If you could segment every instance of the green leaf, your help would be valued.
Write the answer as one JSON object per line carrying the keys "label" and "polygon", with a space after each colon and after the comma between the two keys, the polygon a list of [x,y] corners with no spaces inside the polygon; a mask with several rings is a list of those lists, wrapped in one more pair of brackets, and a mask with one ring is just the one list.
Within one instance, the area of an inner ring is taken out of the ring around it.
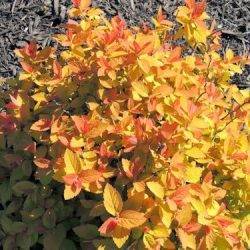
{"label": "green leaf", "polygon": [[10,236],[8,236],[8,237],[4,239],[3,244],[3,250],[11,250],[15,249],[15,238]]}
{"label": "green leaf", "polygon": [[21,169],[22,167],[23,175],[29,177],[32,173],[32,165],[30,161],[26,160],[22,163]]}
{"label": "green leaf", "polygon": [[24,195],[22,194],[26,194],[26,195],[31,193],[35,191],[36,187],[36,185],[29,181],[21,181],[17,183],[12,187],[12,188],[15,193],[19,196]]}
{"label": "green leaf", "polygon": [[52,180],[53,175],[54,175],[53,171],[51,171],[42,176],[39,180],[42,185],[48,185]]}
{"label": "green leaf", "polygon": [[56,223],[56,215],[53,209],[48,209],[44,214],[42,220],[43,224],[46,228],[50,229],[54,227]]}
{"label": "green leaf", "polygon": [[68,239],[64,239],[60,247],[60,250],[75,250],[77,249],[73,241],[72,241]]}
{"label": "green leaf", "polygon": [[55,250],[59,250],[62,243],[66,236],[66,231],[62,224],[59,224],[55,229],[51,230],[46,233],[44,238],[43,240],[44,250],[51,250],[51,249]]}
{"label": "green leaf", "polygon": [[21,211],[22,219],[25,222],[30,222],[35,220],[42,216],[44,213],[44,209],[40,207],[38,208],[36,208],[31,211],[24,211],[26,210]]}
{"label": "green leaf", "polygon": [[18,234],[16,238],[16,244],[22,249],[30,249],[38,240],[38,233],[27,234],[27,233],[25,234]]}
{"label": "green leaf", "polygon": [[6,181],[0,185],[0,197],[2,205],[5,206],[6,202],[10,201],[12,196],[12,192],[9,182]]}
{"label": "green leaf", "polygon": [[11,202],[7,207],[5,211],[5,213],[6,215],[11,214],[18,211],[21,207],[22,205],[22,199],[18,198],[20,199],[16,199]]}
{"label": "green leaf", "polygon": [[15,168],[14,171],[13,169],[10,177],[10,184],[13,184],[17,181],[21,180],[24,176],[24,175],[23,171],[21,167],[17,167],[19,168]]}
{"label": "green leaf", "polygon": [[2,230],[3,228],[4,232],[8,234],[9,233],[11,233],[13,221],[6,216],[4,214],[1,218],[0,222],[1,221]]}
{"label": "green leaf", "polygon": [[15,222],[12,224],[12,228],[11,233],[14,233],[15,234],[23,232],[27,227],[27,225],[25,223],[21,222]]}
{"label": "green leaf", "polygon": [[99,234],[98,229],[98,227],[94,225],[90,224],[83,224],[85,225],[81,225],[74,228],[73,230],[76,234],[78,236],[81,238],[88,240],[96,238]]}

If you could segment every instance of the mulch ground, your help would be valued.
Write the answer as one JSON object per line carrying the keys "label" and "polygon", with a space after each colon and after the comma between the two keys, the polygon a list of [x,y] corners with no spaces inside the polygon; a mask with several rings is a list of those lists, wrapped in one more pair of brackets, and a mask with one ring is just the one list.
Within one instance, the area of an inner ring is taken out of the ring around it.
{"label": "mulch ground", "polygon": [[[67,10],[70,5],[71,0],[0,0],[0,77],[8,77],[15,76],[19,70],[19,65],[16,57],[13,51],[16,47],[21,47],[29,40],[36,39],[43,47],[52,43],[51,34],[61,32],[63,24],[67,19]],[[207,0],[208,7],[207,11],[211,17],[216,19],[218,27],[222,32],[223,49],[230,47],[238,54],[249,53],[250,47],[250,7],[249,0]],[[176,9],[184,1],[180,0],[93,0],[93,5],[102,8],[109,17],[113,16],[118,14],[126,20],[128,25],[137,25],[143,22],[148,22],[155,14],[160,5],[166,13],[170,20],[173,18],[173,14]],[[233,82],[243,88],[250,87],[250,67],[248,66],[242,75],[234,77]]]}

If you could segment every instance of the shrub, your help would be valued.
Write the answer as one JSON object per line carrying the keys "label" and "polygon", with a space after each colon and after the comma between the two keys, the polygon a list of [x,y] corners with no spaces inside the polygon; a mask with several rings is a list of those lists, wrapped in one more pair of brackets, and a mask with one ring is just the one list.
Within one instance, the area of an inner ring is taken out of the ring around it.
{"label": "shrub", "polygon": [[41,49],[34,41],[15,51],[23,69],[18,78],[9,80],[11,87],[1,98],[2,108],[0,115],[0,176],[3,181],[0,186],[2,207],[1,216],[2,236],[5,249],[21,248],[27,249],[39,242],[47,249],[75,249],[80,246],[84,249],[113,249],[117,248],[132,249],[174,249],[180,246],[184,249],[245,249],[250,247],[249,236],[249,180],[250,165],[249,136],[250,90],[240,90],[230,82],[233,75],[242,72],[242,67],[250,60],[245,56],[237,56],[228,48],[222,56],[219,32],[214,29],[215,24],[208,25],[204,1],[185,0],[186,5],[179,7],[176,13],[177,24],[167,21],[161,10],[153,20],[154,29],[148,26],[126,28],[125,22],[117,16],[108,21],[100,9],[90,7],[90,1],[73,0],[74,7],[69,12],[71,18],[66,25],[66,33],[55,35],[55,39],[59,44],[59,49],[48,47]]}

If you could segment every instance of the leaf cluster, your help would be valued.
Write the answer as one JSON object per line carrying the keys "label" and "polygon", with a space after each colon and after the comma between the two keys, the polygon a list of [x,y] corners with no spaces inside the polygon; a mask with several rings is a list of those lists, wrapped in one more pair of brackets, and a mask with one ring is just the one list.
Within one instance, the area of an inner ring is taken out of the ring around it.
{"label": "leaf cluster", "polygon": [[75,0],[69,12],[70,18],[65,28],[65,34],[58,34],[54,36],[61,50],[52,47],[40,48],[34,41],[16,51],[23,69],[18,78],[9,80],[11,89],[1,96],[0,129],[0,197],[2,209],[0,213],[0,235],[5,249],[28,249],[37,244],[43,245],[45,249],[175,249],[181,245],[181,249],[246,249],[250,247],[249,194],[250,189],[250,90],[239,90],[231,81],[233,75],[241,73],[245,64],[250,62],[246,55],[236,56],[230,48],[221,54],[220,34],[205,12],[205,1],[185,0],[185,6],[180,6],[175,13],[177,24],[167,20],[161,9],[153,20],[153,28],[146,26],[128,28],[123,20],[117,16],[109,21],[100,9],[90,7],[91,1]]}

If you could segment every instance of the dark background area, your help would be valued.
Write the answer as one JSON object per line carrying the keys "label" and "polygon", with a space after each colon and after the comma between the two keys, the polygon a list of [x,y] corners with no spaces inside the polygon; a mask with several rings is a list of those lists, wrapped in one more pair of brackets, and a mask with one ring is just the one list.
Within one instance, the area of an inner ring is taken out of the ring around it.
{"label": "dark background area", "polygon": [[[19,69],[19,64],[13,50],[17,47],[23,46],[28,41],[35,39],[43,46],[53,43],[50,35],[62,31],[63,25],[67,19],[67,9],[71,4],[71,0],[0,0],[0,77],[10,77],[16,75]],[[230,47],[238,54],[249,53],[250,45],[250,4],[249,0],[207,0],[207,11],[209,15],[217,21],[217,28],[222,31],[222,37],[223,49]],[[110,17],[118,14],[126,20],[128,25],[138,25],[145,21],[150,23],[151,17],[155,15],[160,5],[167,15],[168,19],[173,20],[174,18],[173,14],[179,5],[183,4],[184,0],[92,0],[93,5],[101,8]],[[250,68],[248,65],[243,74],[234,77],[232,82],[244,88],[250,86]]]}

